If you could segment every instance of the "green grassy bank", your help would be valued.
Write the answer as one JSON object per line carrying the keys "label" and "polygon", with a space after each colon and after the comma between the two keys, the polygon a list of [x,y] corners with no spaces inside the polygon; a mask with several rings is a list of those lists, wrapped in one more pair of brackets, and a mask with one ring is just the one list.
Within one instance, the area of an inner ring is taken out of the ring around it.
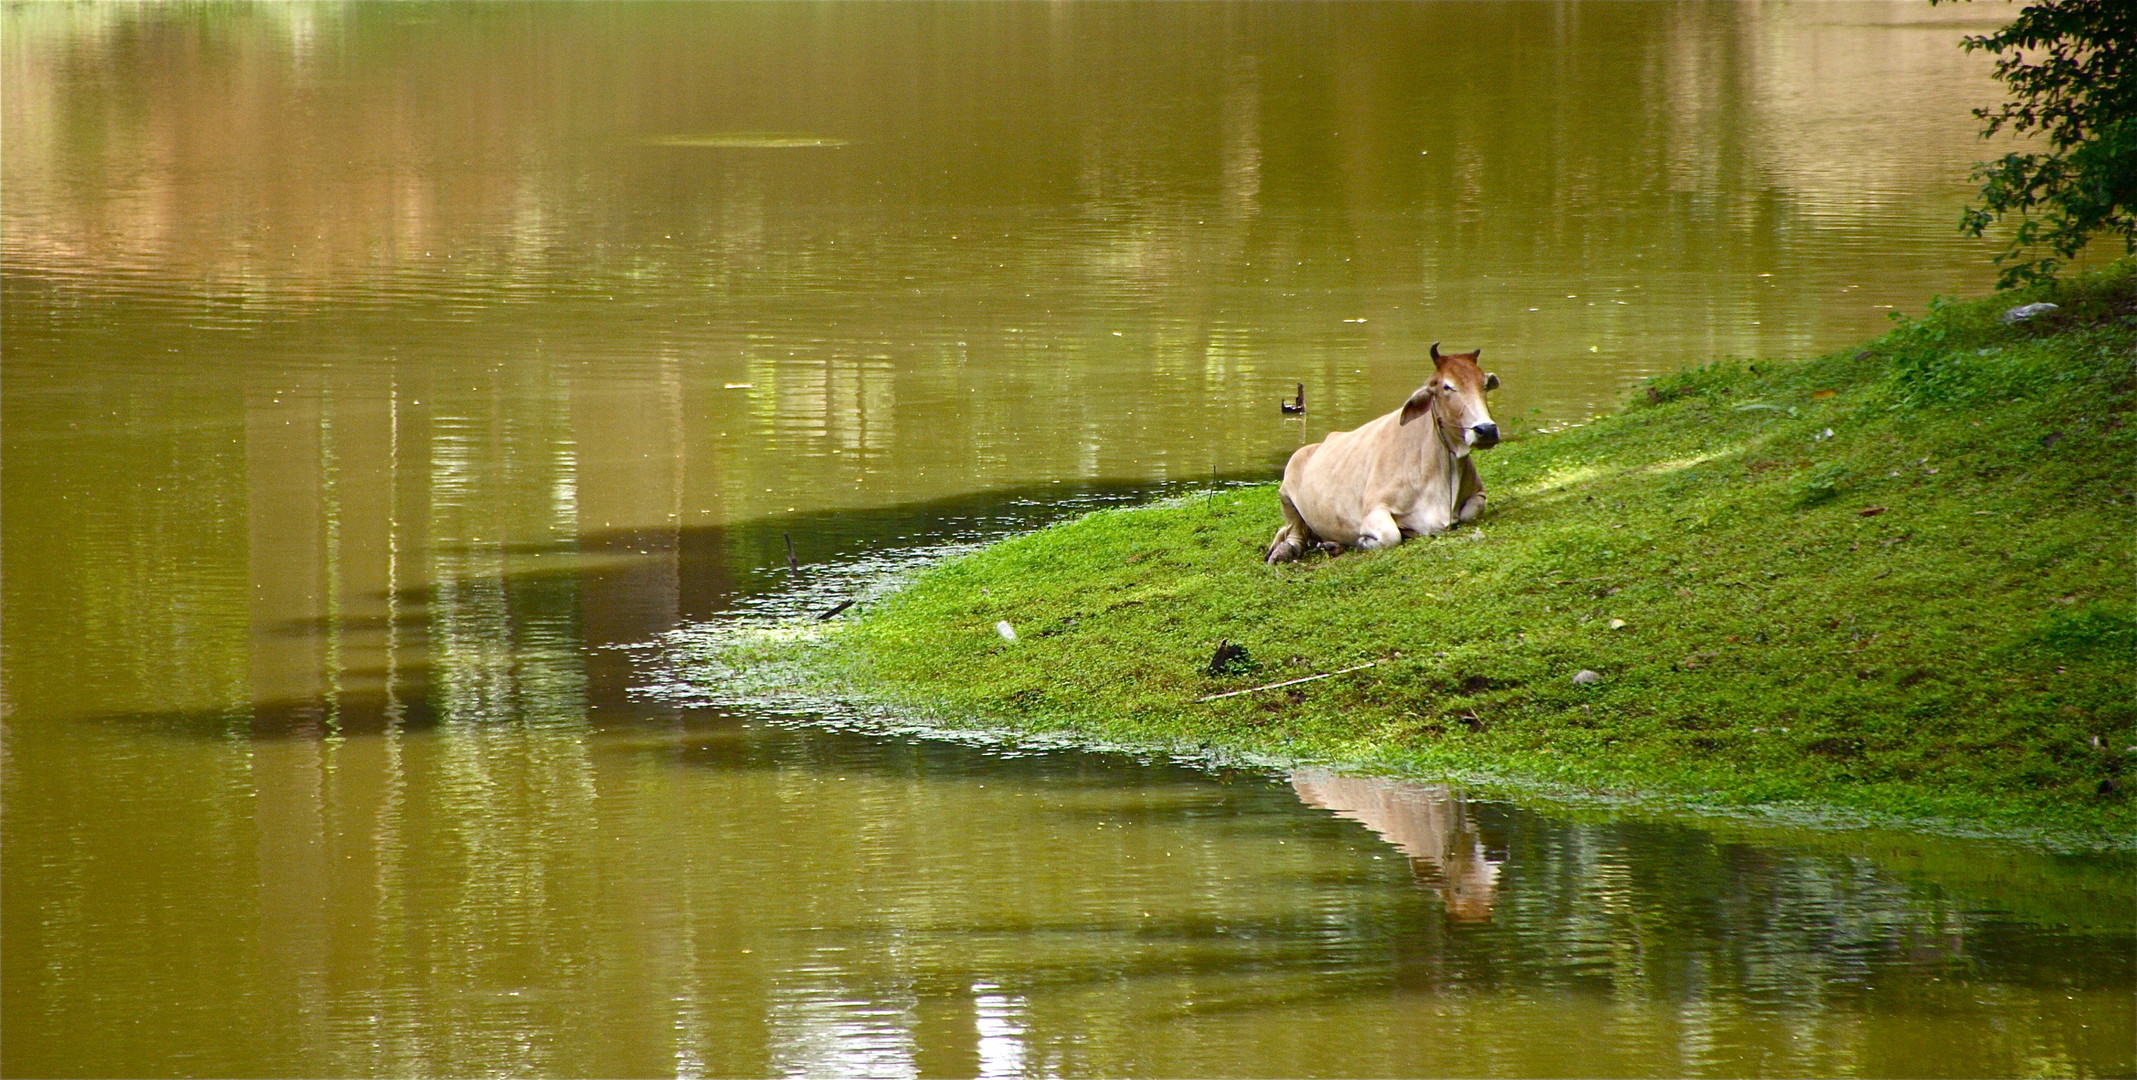
{"label": "green grassy bank", "polygon": [[[1577,428],[1513,439],[1479,459],[1492,501],[1478,526],[1382,552],[1317,556],[1270,571],[1259,559],[1278,521],[1273,485],[1081,518],[935,566],[850,621],[828,624],[803,666],[847,692],[945,722],[1055,730],[1111,742],[1202,746],[1426,774],[1716,806],[1787,805],[2131,842],[2137,766],[2137,279],[2127,264],[2050,290],[1945,304],[1867,344],[1809,361],[1719,363],[1659,378],[1616,414]],[[2061,309],[2011,326],[1996,316],[2020,301],[2047,299]],[[1362,671],[1212,700],[1198,698],[1368,664]],[[1244,645],[1247,656],[1211,674],[1220,639]]]}

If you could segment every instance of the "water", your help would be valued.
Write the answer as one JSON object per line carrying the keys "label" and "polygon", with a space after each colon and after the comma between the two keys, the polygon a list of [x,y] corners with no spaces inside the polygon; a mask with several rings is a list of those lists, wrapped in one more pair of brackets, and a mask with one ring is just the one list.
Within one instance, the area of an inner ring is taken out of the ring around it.
{"label": "water", "polygon": [[[1117,754],[962,744],[754,709],[710,709],[668,693],[662,641],[742,615],[817,610],[903,560],[1103,505],[1273,475],[1290,447],[1384,410],[1414,387],[1426,344],[1483,348],[1509,431],[1581,421],[1649,373],[1720,355],[1800,355],[1857,341],[1936,292],[1985,288],[1987,247],[1954,236],[1986,68],[1952,43],[2003,13],[1909,4],[1442,5],[423,5],[0,8],[0,434],[5,638],[0,660],[0,1068],[13,1075],[2133,1074],[2131,861],[1926,837],[1756,829],[1313,775],[1214,770]],[[1306,422],[1276,411],[1304,382]]]}

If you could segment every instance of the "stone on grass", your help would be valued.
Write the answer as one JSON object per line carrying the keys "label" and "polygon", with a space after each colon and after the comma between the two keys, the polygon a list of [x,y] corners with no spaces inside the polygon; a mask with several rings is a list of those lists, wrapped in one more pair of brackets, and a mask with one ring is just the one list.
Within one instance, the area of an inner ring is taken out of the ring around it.
{"label": "stone on grass", "polygon": [[2006,324],[2021,322],[2059,309],[2057,304],[2043,302],[2037,302],[2013,307],[2003,312],[1999,317],[1999,321]]}
{"label": "stone on grass", "polygon": [[1576,685],[1587,685],[1596,683],[1601,681],[1602,677],[1598,672],[1588,669],[1582,669],[1572,677],[1572,682]]}

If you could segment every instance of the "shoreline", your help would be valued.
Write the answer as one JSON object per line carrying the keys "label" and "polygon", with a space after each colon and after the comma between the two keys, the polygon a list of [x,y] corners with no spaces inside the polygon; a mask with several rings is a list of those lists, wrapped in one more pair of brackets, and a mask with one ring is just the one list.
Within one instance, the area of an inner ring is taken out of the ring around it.
{"label": "shoreline", "polygon": [[[1808,361],[1721,362],[1653,379],[1625,408],[1580,426],[1514,437],[1479,460],[1493,502],[1477,525],[1376,552],[1314,557],[1271,571],[1257,557],[1275,521],[1273,483],[1085,516],[930,565],[838,622],[703,650],[702,658],[748,683],[920,718],[912,726],[980,727],[1099,745],[1188,748],[1370,773],[1753,819],[1775,815],[2086,848],[2137,849],[2137,618],[2132,615],[2137,534],[2137,280],[2128,261],[2049,289],[1932,306],[1867,344]],[[2061,305],[2048,315],[2005,325],[2003,310],[2040,299]],[[1246,658],[1212,674],[1218,643],[1246,646]]]}

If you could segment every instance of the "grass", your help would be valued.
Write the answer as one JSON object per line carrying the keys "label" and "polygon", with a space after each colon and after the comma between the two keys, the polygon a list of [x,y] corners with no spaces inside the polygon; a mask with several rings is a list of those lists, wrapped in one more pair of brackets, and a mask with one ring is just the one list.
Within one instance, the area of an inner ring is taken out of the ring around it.
{"label": "grass", "polygon": [[[1273,485],[1088,516],[933,566],[851,622],[828,625],[805,650],[786,638],[724,656],[730,667],[806,658],[784,670],[943,724],[989,725],[1133,745],[1185,746],[1708,807],[1774,807],[2086,838],[2082,843],[2130,847],[2137,766],[2137,586],[2137,276],[2127,262],[2064,285],[1968,302],[1944,302],[1868,344],[1808,361],[1718,362],[1656,379],[1619,412],[1584,426],[1511,440],[1479,460],[1492,500],[1478,526],[1396,547],[1264,569],[1259,558],[1278,521]],[[2047,317],[2004,326],[1997,313],[2036,298],[2061,305]],[[1369,663],[1363,671],[1213,700],[1196,699]],[[1244,648],[1213,669],[1220,641]]]}

